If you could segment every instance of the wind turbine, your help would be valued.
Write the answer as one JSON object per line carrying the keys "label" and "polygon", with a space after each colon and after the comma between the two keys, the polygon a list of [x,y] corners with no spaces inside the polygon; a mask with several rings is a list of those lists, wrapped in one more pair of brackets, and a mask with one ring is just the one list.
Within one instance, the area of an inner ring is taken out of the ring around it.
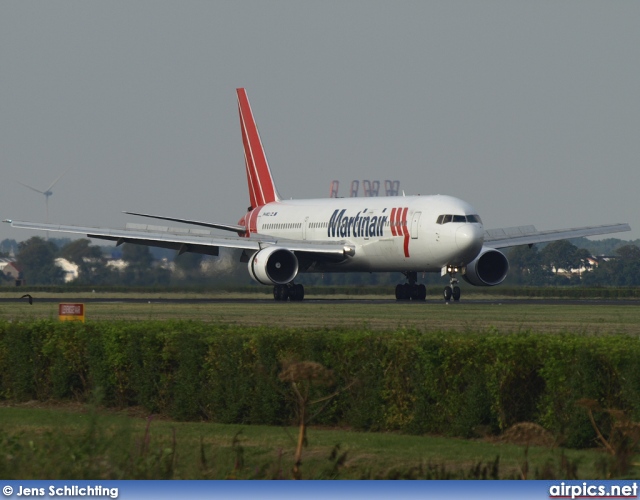
{"label": "wind turbine", "polygon": [[27,188],[32,190],[45,196],[46,218],[46,222],[49,223],[49,212],[48,203],[49,197],[53,194],[52,189],[57,182],[72,168],[69,167],[61,174],[43,191],[21,182],[16,180],[17,183]]}

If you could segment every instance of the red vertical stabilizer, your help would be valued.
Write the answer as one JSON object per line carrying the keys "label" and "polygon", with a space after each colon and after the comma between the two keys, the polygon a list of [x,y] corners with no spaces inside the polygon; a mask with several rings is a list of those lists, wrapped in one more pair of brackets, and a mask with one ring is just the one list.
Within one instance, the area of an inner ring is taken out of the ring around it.
{"label": "red vertical stabilizer", "polygon": [[268,203],[280,200],[273,179],[261,141],[246,92],[245,88],[237,88],[237,94],[242,136],[245,154],[245,160],[251,209],[262,206]]}

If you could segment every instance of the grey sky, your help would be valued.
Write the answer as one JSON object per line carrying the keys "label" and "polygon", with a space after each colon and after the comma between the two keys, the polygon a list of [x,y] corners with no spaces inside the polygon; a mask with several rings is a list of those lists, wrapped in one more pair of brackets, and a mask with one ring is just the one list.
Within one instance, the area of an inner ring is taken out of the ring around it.
{"label": "grey sky", "polygon": [[[248,200],[235,88],[246,87],[279,191],[285,198],[327,197],[331,179],[340,179],[343,196],[351,179],[399,179],[407,194],[452,194],[474,204],[488,228],[530,224],[546,229],[629,221],[633,231],[614,236],[626,239],[640,238],[639,192],[640,178],[640,2],[470,1],[161,1],[58,2],[4,1],[0,5],[0,217],[34,221],[45,220],[44,197],[15,183],[13,179],[44,189],[70,165],[72,169],[55,187],[50,202],[51,222],[118,227],[142,220],[120,214],[122,209],[235,224],[246,209]],[[0,224],[0,238],[26,239],[34,234]]]}

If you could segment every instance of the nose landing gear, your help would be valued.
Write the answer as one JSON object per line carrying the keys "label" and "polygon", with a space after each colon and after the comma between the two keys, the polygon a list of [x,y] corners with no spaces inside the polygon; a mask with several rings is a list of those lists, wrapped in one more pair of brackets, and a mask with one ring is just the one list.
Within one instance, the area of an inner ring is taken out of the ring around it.
{"label": "nose landing gear", "polygon": [[452,280],[452,284],[444,288],[443,294],[445,302],[448,302],[452,299],[459,302],[461,294],[460,288],[456,284],[458,280]]}
{"label": "nose landing gear", "polygon": [[446,271],[450,277],[450,284],[444,288],[443,294],[445,302],[450,302],[452,298],[455,302],[460,301],[461,291],[458,285],[459,281],[455,276],[459,270],[457,267],[451,266],[447,266]]}

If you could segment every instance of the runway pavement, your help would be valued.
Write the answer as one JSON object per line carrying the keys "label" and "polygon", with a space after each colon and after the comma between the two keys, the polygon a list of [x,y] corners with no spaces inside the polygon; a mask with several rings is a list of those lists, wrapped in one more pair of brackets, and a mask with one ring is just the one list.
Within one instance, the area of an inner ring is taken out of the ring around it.
{"label": "runway pavement", "polygon": [[[241,303],[248,304],[252,303],[261,304],[275,302],[270,298],[156,298],[98,297],[49,296],[39,298],[37,293],[31,293],[33,302],[56,303],[119,303],[134,304],[139,303],[174,304]],[[449,304],[458,306],[483,304],[492,305],[496,304],[507,305],[554,305],[591,306],[595,305],[628,306],[640,306],[640,300],[636,299],[551,299],[505,298],[467,299],[463,298],[458,302],[453,302]],[[356,298],[350,299],[315,298],[309,296],[302,302],[308,304],[322,304],[326,305],[330,303],[342,304],[349,303],[372,304],[409,304],[417,306],[423,304],[446,303],[441,299],[434,297],[422,302],[418,301],[398,301],[392,298],[360,299]],[[26,302],[27,298],[20,298],[22,294],[16,294],[15,298],[0,297],[0,304],[5,304]]]}

